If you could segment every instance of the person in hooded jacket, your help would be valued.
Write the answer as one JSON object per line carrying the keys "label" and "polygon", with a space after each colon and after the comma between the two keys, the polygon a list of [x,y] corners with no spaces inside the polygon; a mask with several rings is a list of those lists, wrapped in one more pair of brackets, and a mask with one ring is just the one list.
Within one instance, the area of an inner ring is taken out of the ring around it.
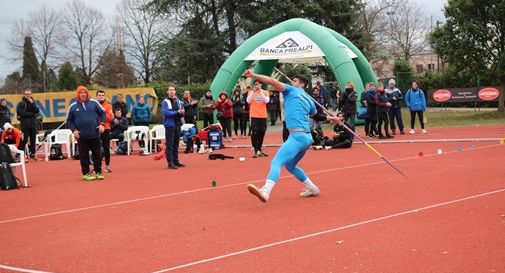
{"label": "person in hooded jacket", "polygon": [[10,112],[10,110],[8,106],[7,105],[7,100],[3,98],[1,99],[0,100],[0,128],[3,128],[3,125],[6,123],[11,123]]}
{"label": "person in hooded jacket", "polygon": [[228,97],[227,93],[224,91],[222,91],[219,96],[219,100],[216,104],[216,108],[218,111],[218,118],[222,126],[223,130],[223,137],[225,141],[231,141],[232,137],[231,125],[231,121],[233,117],[233,106],[232,102]]}
{"label": "person in hooded jacket", "polygon": [[370,137],[374,137],[379,134],[377,127],[377,108],[375,96],[376,94],[375,83],[372,82],[368,84],[368,88],[366,92],[365,97],[366,104],[368,116],[370,123],[369,135]]}
{"label": "person in hooded jacket", "polygon": [[204,128],[205,128],[214,123],[214,118],[213,114],[215,109],[215,102],[212,96],[211,90],[206,90],[204,96],[203,96],[199,99],[198,106],[201,110],[203,114],[203,116]]}
{"label": "person in hooded jacket", "polygon": [[151,111],[149,107],[145,102],[145,98],[144,97],[140,97],[137,103],[133,107],[131,114],[132,123],[136,126],[149,126],[149,124],[151,120]]}
{"label": "person in hooded jacket", "polygon": [[[100,156],[100,149],[101,145],[100,134],[105,131],[104,122],[106,119],[106,113],[104,109],[97,100],[91,99],[87,88],[83,86],[79,86],[76,90],[76,101],[70,105],[66,121],[70,130],[72,130],[74,137],[78,142],[77,143],[80,156],[80,162],[82,174],[82,179],[86,181],[99,180],[103,180],[104,178],[102,171],[102,162]],[[89,164],[89,157],[84,155],[88,155],[91,150],[95,175],[94,177],[90,171]]]}
{"label": "person in hooded jacket", "polygon": [[424,93],[418,86],[418,82],[414,80],[412,83],[412,88],[408,90],[405,96],[405,105],[409,108],[411,119],[411,127],[410,134],[416,134],[414,129],[415,125],[415,118],[416,114],[418,115],[423,135],[427,133],[427,130],[423,127],[425,126],[424,121],[424,113],[426,110],[426,99]]}
{"label": "person in hooded jacket", "polygon": [[32,91],[29,89],[25,89],[23,99],[18,103],[16,108],[17,116],[20,122],[20,126],[24,136],[20,148],[23,150],[29,139],[30,140],[29,147],[29,156],[32,160],[36,160],[35,154],[36,154],[35,146],[36,142],[37,126],[37,122],[36,117],[39,112],[39,109],[32,96]]}
{"label": "person in hooded jacket", "polygon": [[402,118],[400,101],[403,99],[403,95],[399,89],[395,87],[396,83],[394,79],[390,79],[388,83],[388,87],[384,90],[386,90],[387,97],[389,101],[392,105],[389,111],[389,117],[391,130],[393,135],[396,135],[395,118],[398,125],[399,131],[400,129],[400,134],[404,135],[404,127]]}

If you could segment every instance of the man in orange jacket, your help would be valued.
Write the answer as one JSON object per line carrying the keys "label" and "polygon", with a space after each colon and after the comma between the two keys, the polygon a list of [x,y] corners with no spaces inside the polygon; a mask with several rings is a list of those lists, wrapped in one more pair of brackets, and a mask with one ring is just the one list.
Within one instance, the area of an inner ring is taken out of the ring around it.
{"label": "man in orange jacket", "polygon": [[22,140],[23,136],[22,132],[18,129],[13,127],[10,123],[6,122],[3,126],[4,130],[1,135],[0,143],[13,144],[15,144],[18,149],[20,149],[20,144]]}
{"label": "man in orange jacket", "polygon": [[106,99],[104,90],[98,90],[96,94],[97,96],[97,100],[105,111],[106,116],[106,120],[100,122],[104,124],[104,132],[100,134],[101,142],[104,151],[105,165],[105,173],[111,173],[110,162],[110,128],[111,130],[110,123],[114,118],[112,106]]}

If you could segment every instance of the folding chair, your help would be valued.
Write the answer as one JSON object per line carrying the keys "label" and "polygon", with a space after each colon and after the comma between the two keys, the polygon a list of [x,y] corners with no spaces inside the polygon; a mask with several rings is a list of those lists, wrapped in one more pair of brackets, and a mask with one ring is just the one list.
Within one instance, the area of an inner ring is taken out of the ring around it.
{"label": "folding chair", "polygon": [[127,129],[124,134],[124,140],[127,141],[127,153],[128,155],[132,154],[133,150],[133,141],[134,141],[138,140],[136,139],[137,135],[142,134],[144,134],[145,138],[146,151],[149,151],[149,141],[148,137],[149,131],[149,127],[147,126],[132,126]]}
{"label": "folding chair", "polygon": [[52,144],[61,144],[66,146],[67,157],[70,158],[72,157],[71,149],[74,145],[72,139],[73,134],[71,130],[69,129],[59,129],[57,130],[53,130],[47,137],[45,143],[44,141],[45,153],[45,161],[49,160],[50,149]]}
{"label": "folding chair", "polygon": [[28,187],[28,183],[27,179],[25,161],[25,152],[21,150],[17,149],[18,148],[14,145],[10,144],[9,147],[12,153],[17,154],[19,154],[19,157],[20,161],[18,162],[10,163],[10,166],[13,167],[21,167],[22,172],[23,180],[24,187]]}
{"label": "folding chair", "polygon": [[149,136],[150,148],[151,148],[150,152],[157,152],[157,148],[156,141],[161,140],[159,141],[165,140],[165,129],[164,125],[154,125],[149,131]]}

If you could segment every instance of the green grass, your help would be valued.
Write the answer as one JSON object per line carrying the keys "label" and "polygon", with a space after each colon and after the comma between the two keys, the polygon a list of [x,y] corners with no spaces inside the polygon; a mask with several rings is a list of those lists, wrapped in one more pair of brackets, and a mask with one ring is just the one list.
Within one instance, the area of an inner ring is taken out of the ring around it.
{"label": "green grass", "polygon": [[[505,112],[489,111],[483,111],[465,110],[460,111],[444,110],[438,111],[428,111],[427,118],[427,127],[452,126],[475,125],[505,125]],[[410,113],[406,112],[402,113],[404,118],[404,124],[406,125],[410,123]]]}

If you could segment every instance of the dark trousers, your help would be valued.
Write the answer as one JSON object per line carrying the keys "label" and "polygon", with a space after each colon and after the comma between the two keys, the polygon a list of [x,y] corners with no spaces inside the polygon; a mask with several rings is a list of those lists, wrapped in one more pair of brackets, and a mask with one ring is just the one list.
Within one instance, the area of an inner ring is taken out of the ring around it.
{"label": "dark trousers", "polygon": [[414,129],[415,123],[415,117],[417,113],[420,122],[421,128],[424,129],[424,121],[423,112],[421,111],[410,111],[411,121],[411,128]]}
{"label": "dark trousers", "polygon": [[233,118],[229,117],[231,118],[223,118],[219,119],[220,122],[222,126],[223,136],[224,138],[233,136],[232,135],[231,126],[231,119]]}
{"label": "dark trousers", "polygon": [[109,166],[110,164],[110,131],[111,130],[107,129],[100,135],[101,143],[101,145],[104,150],[104,157],[106,166]]}
{"label": "dark trousers", "polygon": [[390,108],[389,111],[389,119],[392,132],[396,130],[395,122],[395,118],[398,125],[399,130],[402,132],[403,132],[404,128],[401,111],[401,108],[397,107],[399,108]]}
{"label": "dark trousers", "polygon": [[[145,121],[137,121],[133,124],[136,126],[149,126],[149,122]],[[144,137],[139,137],[138,142],[139,140],[139,146],[142,148],[146,147],[145,146],[145,142],[144,138],[148,137],[146,136],[142,136]]]}
{"label": "dark trousers", "polygon": [[379,135],[383,135],[382,132],[382,126],[384,123],[384,129],[385,135],[389,135],[389,131],[388,130],[389,124],[387,112],[380,112],[376,115],[378,115],[378,131]]}
{"label": "dark trousers", "polygon": [[207,114],[208,113],[203,113],[203,118],[204,128],[214,123],[214,118],[213,113]]}
{"label": "dark trousers", "polygon": [[246,121],[243,113],[234,113],[233,119],[235,135],[239,136],[238,135],[238,131],[240,127],[240,132],[242,136],[245,136],[246,132]]}
{"label": "dark trousers", "polygon": [[344,113],[344,121],[349,123],[350,127],[350,128],[354,133],[355,131],[355,126],[356,120],[355,122],[356,117],[356,113]]}
{"label": "dark trousers", "polygon": [[343,141],[337,140],[327,140],[324,142],[324,146],[330,146],[334,149],[341,148],[350,148],[352,145],[352,141],[348,139],[347,139]]}
{"label": "dark trousers", "polygon": [[28,141],[28,137],[30,139],[29,146],[29,157],[34,158],[36,154],[36,146],[35,148],[36,142],[36,135],[37,131],[36,128],[22,128],[23,138],[19,148],[23,151]]}
{"label": "dark trousers", "polygon": [[265,118],[251,118],[251,129],[252,133],[251,138],[252,145],[254,148],[255,153],[262,150],[262,147],[265,134],[267,127],[267,119]]}
{"label": "dark trousers", "polygon": [[379,134],[377,127],[377,112],[375,111],[371,112],[369,112],[368,116],[369,114],[370,129],[369,133],[370,135]]}
{"label": "dark trousers", "polygon": [[278,116],[277,117],[278,111],[277,109],[268,111],[269,113],[269,114],[271,126],[275,126]]}
{"label": "dark trousers", "polygon": [[77,145],[78,143],[78,147],[80,158],[79,156],[81,166],[82,174],[84,175],[90,173],[89,162],[89,153],[91,150],[94,169],[95,172],[98,173],[102,171],[101,167],[102,165],[100,154],[101,141],[99,137],[94,139],[79,139]]}
{"label": "dark trousers", "polygon": [[168,164],[179,164],[178,152],[179,146],[179,142],[181,130],[180,126],[176,126],[174,127],[165,127],[166,153],[166,157]]}

